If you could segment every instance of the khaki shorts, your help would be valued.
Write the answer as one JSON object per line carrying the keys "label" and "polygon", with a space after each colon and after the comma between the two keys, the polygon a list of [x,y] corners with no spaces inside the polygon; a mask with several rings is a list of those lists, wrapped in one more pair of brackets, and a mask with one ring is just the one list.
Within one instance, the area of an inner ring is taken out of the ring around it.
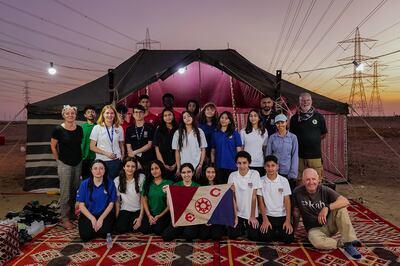
{"label": "khaki shorts", "polygon": [[323,173],[323,167],[321,158],[313,159],[305,159],[299,158],[299,164],[298,179],[301,180],[304,169],[308,168],[312,168],[316,170],[319,176],[321,181],[323,180],[322,171]]}

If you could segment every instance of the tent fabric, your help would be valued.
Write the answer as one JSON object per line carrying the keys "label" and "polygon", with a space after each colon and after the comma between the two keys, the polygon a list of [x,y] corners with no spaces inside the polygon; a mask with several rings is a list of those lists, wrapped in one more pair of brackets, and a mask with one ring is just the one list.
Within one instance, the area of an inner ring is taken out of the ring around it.
{"label": "tent fabric", "polygon": [[[126,103],[130,106],[137,103],[138,95],[148,91],[154,109],[161,110],[161,95],[166,92],[173,92],[176,98],[176,106],[180,109],[185,107],[186,101],[190,98],[198,99],[202,106],[205,102],[213,101],[217,104],[219,110],[232,110],[232,96],[235,101],[236,113],[238,128],[245,127],[247,112],[253,108],[258,108],[260,98],[265,94],[275,96],[275,76],[257,67],[234,50],[198,50],[141,50],[113,70],[115,90],[119,100]],[[97,79],[70,91],[27,106],[28,112],[27,144],[25,190],[38,192],[52,190],[59,187],[57,167],[50,150],[50,141],[51,133],[55,126],[62,123],[60,112],[64,104],[76,105],[81,112],[88,103],[99,108],[109,103],[109,77],[105,75]],[[288,106],[293,107],[298,103],[298,96],[303,92],[308,92],[313,96],[313,105],[327,113],[345,117],[348,112],[348,105],[312,92],[282,79],[281,84],[281,94],[287,102]],[[346,153],[340,149],[337,155],[341,164],[347,166],[347,160]],[[178,69],[183,67],[187,68],[188,72],[183,75],[176,73]],[[329,140],[329,147],[337,147],[335,140]],[[83,120],[82,112],[78,119]],[[339,176],[336,172],[332,170],[333,175]]]}
{"label": "tent fabric", "polygon": [[[219,69],[231,76],[243,82],[264,94],[275,95],[275,76],[265,71],[253,64],[234,50],[230,49],[224,50],[147,50],[143,49],[121,64],[114,69],[114,84],[120,99],[121,99],[138,90],[159,80],[164,80],[176,73],[179,68],[184,67],[194,62],[199,61]],[[28,111],[40,113],[58,112],[62,105],[68,102],[78,106],[81,110],[87,103],[87,99],[90,99],[91,104],[99,106],[109,103],[108,76],[106,75],[73,90],[33,104],[28,106]],[[285,80],[281,80],[281,94],[284,95],[289,105],[297,105],[299,93],[308,92],[313,96],[315,106],[320,109],[328,110],[335,113],[348,114],[348,108],[347,104],[339,102],[300,87]]]}

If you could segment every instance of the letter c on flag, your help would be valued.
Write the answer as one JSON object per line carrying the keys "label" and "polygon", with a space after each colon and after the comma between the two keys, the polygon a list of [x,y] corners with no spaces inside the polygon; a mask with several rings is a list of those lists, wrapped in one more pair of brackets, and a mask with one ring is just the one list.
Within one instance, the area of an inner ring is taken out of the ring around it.
{"label": "letter c on flag", "polygon": [[221,194],[221,189],[217,188],[213,188],[210,192],[211,197],[212,196],[217,197]]}
{"label": "letter c on flag", "polygon": [[185,215],[185,219],[189,222],[192,222],[195,218],[195,217],[192,213],[188,213]]}

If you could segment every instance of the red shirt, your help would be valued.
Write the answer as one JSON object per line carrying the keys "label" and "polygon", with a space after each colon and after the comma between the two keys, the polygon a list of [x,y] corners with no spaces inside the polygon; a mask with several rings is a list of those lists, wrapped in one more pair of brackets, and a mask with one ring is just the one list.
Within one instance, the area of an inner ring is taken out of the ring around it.
{"label": "red shirt", "polygon": [[150,112],[144,117],[144,119],[145,123],[149,123],[153,125],[154,125],[158,124],[158,120],[159,122],[158,116]]}

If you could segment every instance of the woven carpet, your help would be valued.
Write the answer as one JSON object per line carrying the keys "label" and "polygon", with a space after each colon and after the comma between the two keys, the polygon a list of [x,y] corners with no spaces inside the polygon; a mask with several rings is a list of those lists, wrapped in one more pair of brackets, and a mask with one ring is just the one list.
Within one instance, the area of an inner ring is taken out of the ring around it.
{"label": "woven carpet", "polygon": [[364,246],[358,249],[364,257],[358,261],[350,261],[342,249],[326,252],[322,252],[313,248],[307,240],[304,228],[300,228],[296,237],[297,242],[289,245],[274,243],[269,244],[257,243],[245,240],[226,240],[218,242],[206,241],[197,241],[190,243],[182,241],[165,242],[158,236],[147,236],[140,234],[130,234],[115,236],[112,249],[107,249],[105,240],[99,239],[86,243],[81,242],[77,230],[66,230],[58,226],[48,229],[37,237],[30,243],[23,246],[19,256],[10,261],[7,265],[140,265],[400,265],[400,228],[388,222],[360,204],[353,202],[348,209],[357,234]]}

